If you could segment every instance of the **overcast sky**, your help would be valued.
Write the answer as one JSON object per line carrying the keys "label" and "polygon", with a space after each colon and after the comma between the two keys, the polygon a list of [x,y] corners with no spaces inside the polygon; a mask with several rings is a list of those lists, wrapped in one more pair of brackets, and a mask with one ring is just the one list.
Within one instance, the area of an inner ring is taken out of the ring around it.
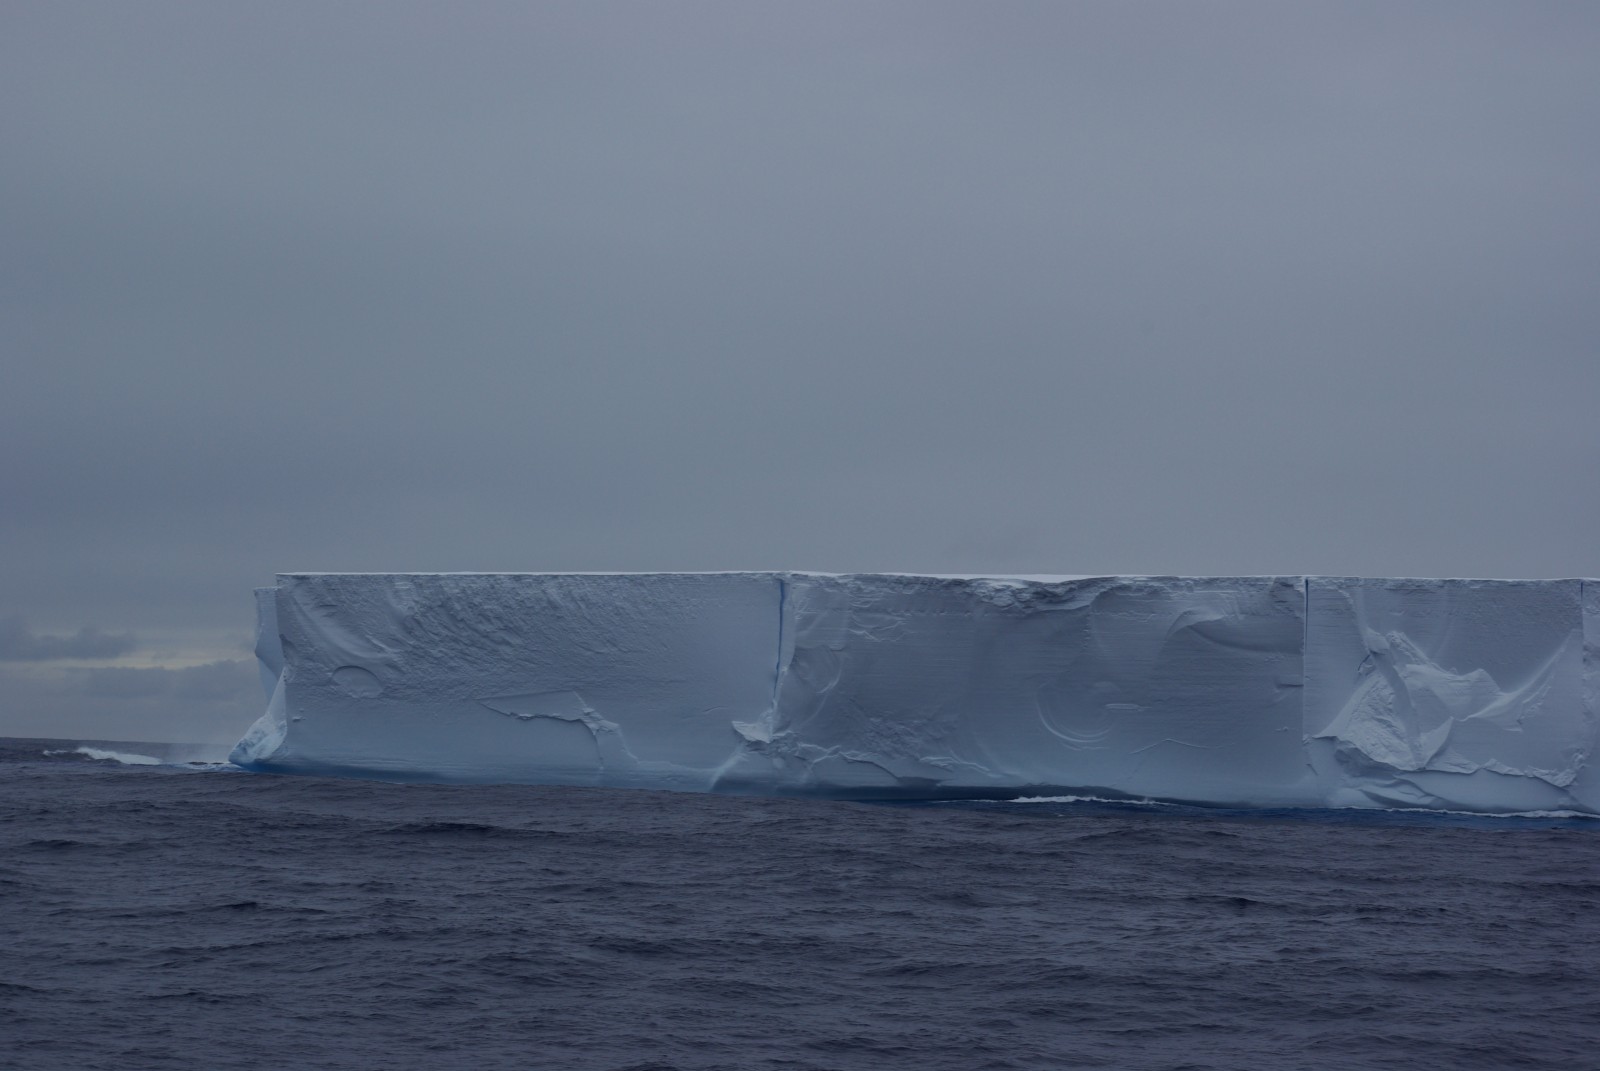
{"label": "overcast sky", "polygon": [[1600,4],[1580,3],[870,3],[435,3],[3,2],[0,30],[0,733],[141,739],[236,737],[262,704],[248,647],[252,589],[281,571],[744,569],[1544,576],[1600,575]]}

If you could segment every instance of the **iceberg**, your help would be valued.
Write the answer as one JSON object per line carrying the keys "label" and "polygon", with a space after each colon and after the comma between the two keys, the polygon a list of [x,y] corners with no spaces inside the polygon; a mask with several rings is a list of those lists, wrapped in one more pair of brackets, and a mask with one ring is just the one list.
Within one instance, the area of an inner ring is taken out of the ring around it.
{"label": "iceberg", "polygon": [[1511,581],[1305,577],[1034,577],[740,572],[688,574],[286,574],[257,594],[257,654],[269,698],[266,712],[234,750],[232,762],[259,771],[463,782],[516,782],[858,798],[943,799],[1093,795],[1239,807],[1413,807],[1496,813],[1561,810],[1600,814],[1600,774],[1590,762],[1600,728],[1600,584],[1579,580]]}

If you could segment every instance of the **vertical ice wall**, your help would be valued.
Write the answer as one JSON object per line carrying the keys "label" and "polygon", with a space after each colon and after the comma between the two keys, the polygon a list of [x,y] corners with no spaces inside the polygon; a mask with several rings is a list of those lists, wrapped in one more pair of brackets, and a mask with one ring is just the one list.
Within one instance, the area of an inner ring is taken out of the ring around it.
{"label": "vertical ice wall", "polygon": [[943,578],[919,575],[726,574],[288,575],[258,597],[258,655],[273,689],[267,713],[235,750],[235,761],[258,769],[456,780],[628,785],[705,790],[931,797],[1056,791],[1114,793],[1218,804],[1404,806],[1490,811],[1600,808],[1600,774],[1592,762],[1600,725],[1600,585],[1575,581],[1461,581],[1280,577]]}
{"label": "vertical ice wall", "polygon": [[275,602],[284,660],[280,728],[272,711],[235,752],[235,762],[261,769],[439,779],[705,788],[732,747],[731,721],[757,719],[771,702],[780,583],[763,574],[596,575],[512,574],[359,575],[305,574],[281,577]]}
{"label": "vertical ice wall", "polygon": [[1308,775],[1301,746],[1301,654],[1303,591],[1299,578],[1097,578],[1054,582],[905,576],[798,576],[789,581],[777,704],[761,726],[747,728],[747,752],[726,771],[722,787],[783,784],[795,789],[852,794],[944,794],[1025,787],[1063,787],[1233,802],[1287,802],[1306,799]]}
{"label": "vertical ice wall", "polygon": [[1586,621],[1582,582],[1312,578],[1307,581],[1306,694],[1306,744],[1328,802],[1338,806],[1368,804],[1516,811],[1600,805],[1586,770],[1597,732],[1592,681],[1585,682],[1585,632],[1595,627],[1592,615]]}
{"label": "vertical ice wall", "polygon": [[265,693],[270,698],[283,671],[283,655],[279,631],[276,607],[277,588],[259,588],[254,590],[256,613],[256,629],[254,649]]}
{"label": "vertical ice wall", "polygon": [[1568,790],[1583,809],[1600,813],[1600,581],[1585,579],[1580,582],[1584,639],[1582,707],[1589,722],[1585,736],[1579,735],[1586,749],[1582,765]]}

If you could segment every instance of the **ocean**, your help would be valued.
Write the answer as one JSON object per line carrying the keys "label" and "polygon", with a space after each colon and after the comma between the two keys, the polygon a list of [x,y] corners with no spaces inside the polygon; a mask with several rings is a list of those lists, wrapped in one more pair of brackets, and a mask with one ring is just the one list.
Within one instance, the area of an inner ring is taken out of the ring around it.
{"label": "ocean", "polygon": [[1088,800],[892,805],[553,787],[412,785],[247,774],[154,745],[1,740],[0,773],[0,1067],[16,1071],[183,1069],[594,1069],[598,1071],[881,1069],[1148,1069],[1583,1068],[1600,1066],[1600,820],[1557,817],[1491,818],[1398,812],[1233,812]]}

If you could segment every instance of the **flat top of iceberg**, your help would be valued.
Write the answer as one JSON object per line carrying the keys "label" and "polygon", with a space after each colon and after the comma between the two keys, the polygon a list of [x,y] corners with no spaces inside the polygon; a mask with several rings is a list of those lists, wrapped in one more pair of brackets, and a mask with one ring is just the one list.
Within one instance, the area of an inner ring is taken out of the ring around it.
{"label": "flat top of iceberg", "polygon": [[276,575],[295,577],[338,576],[669,576],[799,576],[814,577],[893,576],[961,580],[984,579],[1009,579],[1042,582],[1055,582],[1102,578],[1121,574],[1022,574],[1000,573],[933,573],[894,571],[885,572],[863,571],[848,572],[792,569],[753,569],[747,570],[507,570],[488,571],[466,570],[382,572],[372,571],[286,571]]}
{"label": "flat top of iceberg", "polygon": [[1133,573],[1097,573],[1075,574],[983,572],[839,571],[792,569],[722,570],[419,570],[390,572],[374,571],[290,570],[275,575],[287,577],[352,576],[661,576],[770,576],[827,577],[877,576],[956,580],[1007,580],[1041,583],[1054,583],[1114,578],[1193,580],[1299,577],[1335,580],[1399,583],[1414,581],[1449,583],[1538,583],[1564,581],[1600,582],[1596,577],[1570,576],[1537,577],[1389,576],[1365,576],[1356,574],[1297,572],[1243,574]]}

